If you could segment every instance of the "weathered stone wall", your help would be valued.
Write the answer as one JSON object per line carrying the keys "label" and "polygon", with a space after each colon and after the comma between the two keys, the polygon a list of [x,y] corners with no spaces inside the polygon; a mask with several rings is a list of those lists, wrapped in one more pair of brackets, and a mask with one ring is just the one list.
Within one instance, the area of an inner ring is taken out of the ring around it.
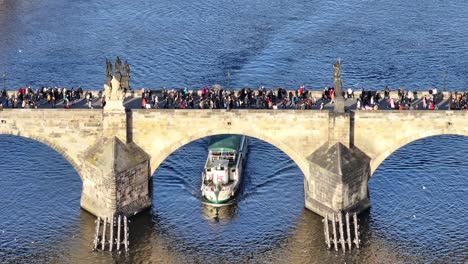
{"label": "weathered stone wall", "polygon": [[233,110],[229,111],[223,110],[131,110],[131,128],[130,132],[134,142],[151,156],[151,173],[171,154],[180,147],[197,139],[218,134],[240,134],[257,138],[271,144],[286,153],[298,166],[304,173],[304,175],[308,175],[309,166],[306,157],[328,140],[329,113],[324,111],[316,111],[312,110],[302,111],[293,110],[287,111],[255,110]]}
{"label": "weathered stone wall", "polygon": [[119,211],[129,215],[139,212],[143,208],[148,208],[151,204],[151,193],[149,181],[149,161],[145,161],[134,167],[117,174],[117,203],[119,206]]}
{"label": "weathered stone wall", "polygon": [[373,111],[369,112],[363,111],[356,111],[354,115],[354,145],[367,154],[371,159],[371,173],[373,173],[381,163],[396,150],[405,145],[419,139],[430,136],[450,134],[464,135],[468,136],[468,112],[464,111],[442,111],[413,110],[409,111]]}
{"label": "weathered stone wall", "polygon": [[342,114],[333,112],[329,112],[329,123],[328,146],[332,146],[339,142],[343,143],[345,146],[349,147],[350,145],[351,132],[350,127],[351,113],[344,113]]}

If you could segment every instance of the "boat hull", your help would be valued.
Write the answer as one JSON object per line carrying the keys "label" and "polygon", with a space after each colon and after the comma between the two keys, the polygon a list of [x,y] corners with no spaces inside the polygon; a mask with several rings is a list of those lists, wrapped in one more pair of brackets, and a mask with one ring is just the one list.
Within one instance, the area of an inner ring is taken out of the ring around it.
{"label": "boat hull", "polygon": [[[208,156],[203,175],[201,189],[204,200],[203,203],[215,206],[220,206],[230,204],[230,201],[237,195],[243,179],[243,172],[245,164],[247,152],[247,137],[242,136],[240,148],[236,154],[236,162],[235,166],[231,166],[223,171],[218,171],[213,166],[209,166],[210,162],[209,161],[211,153]],[[212,180],[207,180],[207,178],[211,179],[217,176],[221,172],[228,173],[229,180],[227,183],[219,184],[214,184]]]}

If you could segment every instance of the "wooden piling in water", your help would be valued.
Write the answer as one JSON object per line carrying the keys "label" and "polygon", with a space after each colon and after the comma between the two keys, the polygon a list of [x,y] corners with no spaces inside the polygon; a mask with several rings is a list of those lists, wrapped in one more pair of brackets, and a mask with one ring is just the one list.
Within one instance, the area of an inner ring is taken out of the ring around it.
{"label": "wooden piling in water", "polygon": [[117,251],[121,250],[120,249],[121,239],[121,215],[119,215],[118,218],[117,235]]}
{"label": "wooden piling in water", "polygon": [[[333,235],[332,239],[330,235],[329,219],[329,215],[325,215],[325,216],[322,222],[324,223],[324,229],[325,243],[329,250],[332,246],[331,244],[332,242],[335,249],[335,251],[339,251],[339,245],[345,254],[347,246],[350,251],[352,250],[353,242],[356,246],[356,248],[359,248],[360,241],[359,236],[359,228],[357,215],[355,212],[352,220],[349,211],[344,215],[341,211],[338,215],[334,213],[331,216],[332,227]],[[354,239],[352,239],[352,232],[351,228],[354,223]],[[345,224],[343,218],[343,217],[345,217]],[[337,230],[337,224],[339,225]],[[338,235],[341,237],[338,239]],[[350,222],[353,221],[353,223]]]}
{"label": "wooden piling in water", "polygon": [[105,248],[105,241],[106,233],[107,221],[107,217],[104,218],[103,229],[102,237],[101,241],[102,243],[101,247],[102,245],[101,250],[103,250],[104,252]]}
{"label": "wooden piling in water", "polygon": [[353,249],[352,248],[351,238],[350,225],[349,212],[347,212],[346,215],[346,221],[347,237],[347,242],[349,250]]}
{"label": "wooden piling in water", "polygon": [[113,239],[114,239],[113,235],[114,227],[114,215],[113,213],[110,221],[110,230],[109,247],[109,251],[112,251],[113,250],[113,246],[114,242]]}
{"label": "wooden piling in water", "polygon": [[332,222],[333,226],[333,244],[334,242],[335,251],[338,251],[337,238],[336,228],[336,224],[335,220],[336,218],[334,213],[333,216]]}
{"label": "wooden piling in water", "polygon": [[325,217],[324,222],[325,241],[327,245],[327,247],[329,250],[331,246],[330,243],[330,239],[328,217],[328,213]]}
{"label": "wooden piling in water", "polygon": [[128,223],[127,225],[128,220],[126,216],[124,214],[124,242],[125,250],[127,253],[129,244],[128,237]]}
{"label": "wooden piling in water", "polygon": [[353,216],[354,224],[354,231],[355,235],[354,242],[357,248],[359,248],[359,242],[360,242],[359,238],[358,225],[357,220],[358,222],[357,215],[355,212]]}
{"label": "wooden piling in water", "polygon": [[96,224],[96,232],[94,241],[94,245],[93,250],[97,250],[99,242],[100,221],[101,221],[99,216],[96,221],[97,221]]}
{"label": "wooden piling in water", "polygon": [[[102,221],[103,223],[101,224],[101,219],[99,216],[96,221],[96,233],[94,239],[93,250],[101,249],[102,251],[106,251],[106,243],[109,242],[109,250],[111,253],[114,249],[114,243],[118,252],[123,244],[125,251],[129,251],[129,228],[128,224],[129,222],[127,216],[118,215],[118,217],[112,213],[112,217],[109,220],[109,230],[107,230],[108,219],[106,216]],[[114,234],[114,230],[116,226],[117,221],[117,233],[115,238]],[[109,232],[109,238],[106,242],[106,236]]]}
{"label": "wooden piling in water", "polygon": [[340,237],[340,241],[342,248],[343,252],[346,252],[345,241],[343,227],[342,214],[340,211],[339,216],[339,229]]}

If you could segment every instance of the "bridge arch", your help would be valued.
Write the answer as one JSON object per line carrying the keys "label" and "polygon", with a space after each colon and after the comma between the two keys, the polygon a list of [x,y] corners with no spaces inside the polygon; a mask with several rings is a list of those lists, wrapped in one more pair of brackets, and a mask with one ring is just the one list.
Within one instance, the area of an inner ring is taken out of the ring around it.
{"label": "bridge arch", "polygon": [[376,111],[372,112],[362,111],[358,111],[354,112],[353,136],[353,145],[365,153],[371,158],[370,165],[372,175],[381,163],[395,151],[403,146],[416,140],[428,137],[442,135],[457,135],[468,136],[468,112],[464,111],[440,111],[412,110],[410,111]]}
{"label": "bridge arch", "polygon": [[410,136],[398,138],[398,140],[395,140],[393,144],[385,151],[381,153],[371,160],[371,177],[379,166],[390,156],[396,151],[401,148],[416,141],[420,140],[425,138],[434,137],[445,135],[449,135],[468,136],[467,134],[461,133],[447,133],[436,131],[427,131],[423,134],[413,134]]}
{"label": "bridge arch", "polygon": [[275,139],[260,131],[244,129],[239,130],[216,128],[201,130],[196,130],[192,131],[182,138],[168,143],[163,149],[154,149],[149,152],[151,159],[150,163],[151,171],[151,175],[153,175],[159,166],[174,152],[185,145],[202,138],[223,134],[231,134],[242,135],[255,138],[263,141],[278,148],[292,160],[299,168],[304,175],[304,177],[308,177],[309,165],[305,157],[303,157],[284,142]]}
{"label": "bridge arch", "polygon": [[45,145],[49,147],[53,150],[58,153],[70,164],[71,164],[74,169],[79,176],[82,182],[83,180],[83,175],[80,168],[75,160],[69,155],[67,153],[66,149],[50,139],[39,135],[25,133],[21,133],[20,131],[19,131],[4,130],[0,131],[0,136],[4,135],[8,135],[23,138],[29,139],[34,141]]}
{"label": "bridge arch", "polygon": [[151,158],[150,163],[150,171],[154,172],[167,157],[180,147],[197,139],[220,134],[234,134],[243,135],[259,139],[278,148],[294,161],[308,180],[309,174],[309,162],[306,158],[327,141],[329,118],[328,112],[294,111],[242,110],[190,110],[184,109],[176,110],[159,109],[155,110],[132,110],[130,120],[131,124],[130,131],[132,141],[142,148]]}

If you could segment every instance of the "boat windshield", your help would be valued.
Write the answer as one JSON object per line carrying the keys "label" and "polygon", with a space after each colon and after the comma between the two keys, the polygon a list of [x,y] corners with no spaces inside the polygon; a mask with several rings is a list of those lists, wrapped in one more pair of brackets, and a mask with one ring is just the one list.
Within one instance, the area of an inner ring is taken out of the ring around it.
{"label": "boat windshield", "polygon": [[228,160],[231,162],[233,162],[235,159],[235,151],[224,152],[216,151],[212,151],[210,156],[212,161],[219,160],[221,159]]}

